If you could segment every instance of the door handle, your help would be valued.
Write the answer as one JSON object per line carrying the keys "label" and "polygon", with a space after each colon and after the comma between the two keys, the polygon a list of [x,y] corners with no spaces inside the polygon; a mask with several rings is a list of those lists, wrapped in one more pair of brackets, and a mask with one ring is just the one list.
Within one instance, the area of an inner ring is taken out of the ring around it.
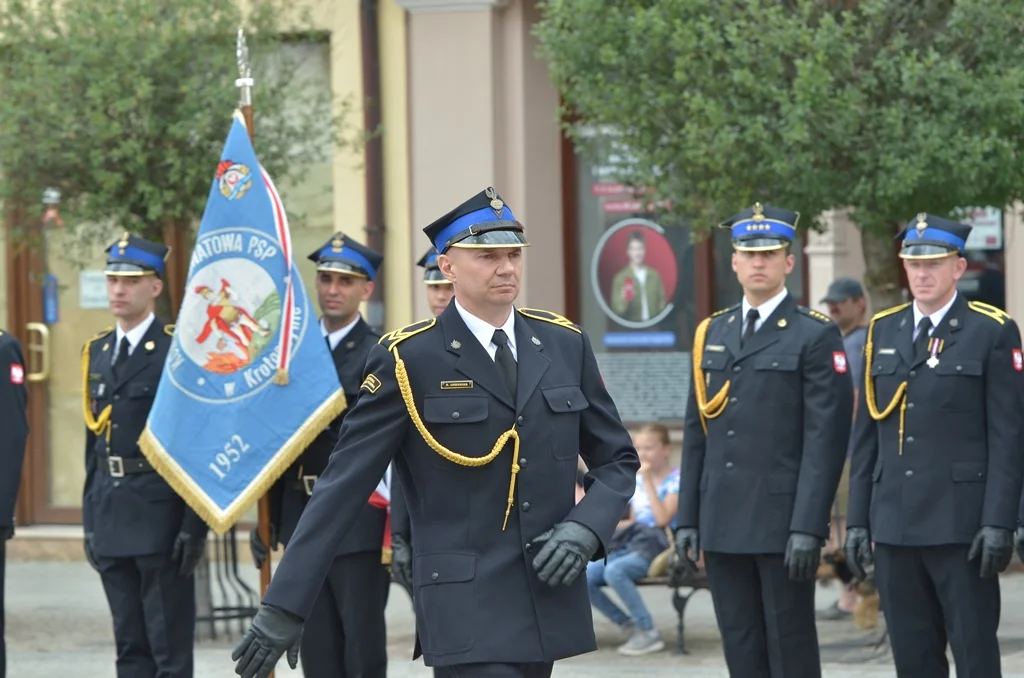
{"label": "door handle", "polygon": [[[50,373],[50,333],[47,325],[43,323],[29,322],[26,327],[30,337],[36,336],[39,338],[38,342],[29,341],[27,345],[29,357],[28,361],[30,369],[27,375],[28,382],[42,382],[48,380]],[[38,356],[38,360],[33,360],[33,356]]]}

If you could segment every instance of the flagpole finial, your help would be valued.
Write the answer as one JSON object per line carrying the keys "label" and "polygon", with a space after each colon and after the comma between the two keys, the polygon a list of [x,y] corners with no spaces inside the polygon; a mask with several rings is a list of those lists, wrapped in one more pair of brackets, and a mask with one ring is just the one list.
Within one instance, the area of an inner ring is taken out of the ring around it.
{"label": "flagpole finial", "polygon": [[238,29],[236,44],[236,55],[239,72],[239,76],[235,82],[240,91],[240,106],[252,106],[252,87],[254,83],[251,73],[249,58],[249,53],[243,29]]}

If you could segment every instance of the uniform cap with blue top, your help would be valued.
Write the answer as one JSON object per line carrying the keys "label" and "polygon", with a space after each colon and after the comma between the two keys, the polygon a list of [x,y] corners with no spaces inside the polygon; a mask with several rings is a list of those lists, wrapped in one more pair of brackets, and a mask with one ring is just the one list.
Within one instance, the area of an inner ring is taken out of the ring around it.
{"label": "uniform cap with blue top", "polygon": [[105,270],[106,275],[113,276],[132,276],[155,275],[163,279],[165,269],[165,261],[170,252],[170,248],[162,244],[149,241],[125,232],[119,240],[111,245],[106,249],[107,259]]}
{"label": "uniform cap with blue top", "polygon": [[451,281],[445,278],[440,269],[437,261],[438,255],[436,249],[431,247],[416,264],[425,269],[424,278],[424,283],[430,285],[451,284]]}
{"label": "uniform cap with blue top", "polygon": [[423,229],[440,254],[444,254],[451,247],[476,248],[526,247],[530,244],[524,234],[524,227],[515,217],[510,209],[493,187],[488,187]]}
{"label": "uniform cap with blue top", "polygon": [[906,259],[938,259],[956,254],[963,256],[967,238],[972,230],[972,226],[925,213],[920,213],[906,225],[896,238],[903,241],[899,257]]}
{"label": "uniform cap with blue top", "polygon": [[383,260],[383,255],[361,244],[341,233],[337,233],[320,248],[309,255],[308,259],[317,264],[317,271],[335,272],[346,275],[363,278],[373,281]]}
{"label": "uniform cap with blue top", "polygon": [[769,251],[783,248],[791,244],[795,237],[799,213],[768,205],[763,205],[758,202],[752,207],[745,210],[723,222],[718,226],[730,229],[734,249],[740,251]]}

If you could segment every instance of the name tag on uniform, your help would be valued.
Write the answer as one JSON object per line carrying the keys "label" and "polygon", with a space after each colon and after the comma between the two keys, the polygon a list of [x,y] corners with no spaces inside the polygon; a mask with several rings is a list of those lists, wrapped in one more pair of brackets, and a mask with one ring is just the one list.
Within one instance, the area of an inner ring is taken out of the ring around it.
{"label": "name tag on uniform", "polygon": [[896,353],[896,348],[881,348],[877,351],[879,355],[892,355]]}
{"label": "name tag on uniform", "polygon": [[705,348],[706,351],[719,352],[725,352],[725,345],[706,345]]}
{"label": "name tag on uniform", "polygon": [[474,388],[474,380],[455,380],[451,381],[442,381],[439,387],[443,390],[466,389],[470,389]]}

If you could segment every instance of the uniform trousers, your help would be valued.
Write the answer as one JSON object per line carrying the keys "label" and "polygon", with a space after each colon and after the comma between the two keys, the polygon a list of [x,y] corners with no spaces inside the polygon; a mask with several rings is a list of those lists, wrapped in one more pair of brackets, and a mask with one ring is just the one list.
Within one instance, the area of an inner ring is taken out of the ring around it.
{"label": "uniform trousers", "polygon": [[381,563],[381,550],[376,550],[336,557],[304,626],[299,654],[305,678],[385,678],[387,667],[387,640],[385,612],[390,586],[390,574],[387,567]]}
{"label": "uniform trousers", "polygon": [[195,577],[180,577],[177,566],[168,553],[133,557],[96,557],[100,576],[112,615],[117,656],[116,663],[117,678],[193,678],[193,650],[196,618]]}
{"label": "uniform trousers", "polygon": [[443,667],[435,667],[433,670],[435,678],[550,678],[553,668],[553,663],[525,663],[519,664],[485,663],[452,665]]}
{"label": "uniform trousers", "polygon": [[928,678],[948,675],[947,642],[951,646],[958,678],[999,678],[1001,674],[1000,652],[997,635],[1001,606],[998,576],[983,580],[979,575],[980,558],[968,563],[969,545],[953,545],[922,547],[895,546],[878,543],[875,548],[875,578],[889,633],[896,672],[899,678]]}
{"label": "uniform trousers", "polygon": [[746,678],[822,678],[815,615],[815,581],[795,582],[790,579],[781,554],[754,555],[704,552],[704,560],[718,623],[722,637],[726,662],[731,676]]}

